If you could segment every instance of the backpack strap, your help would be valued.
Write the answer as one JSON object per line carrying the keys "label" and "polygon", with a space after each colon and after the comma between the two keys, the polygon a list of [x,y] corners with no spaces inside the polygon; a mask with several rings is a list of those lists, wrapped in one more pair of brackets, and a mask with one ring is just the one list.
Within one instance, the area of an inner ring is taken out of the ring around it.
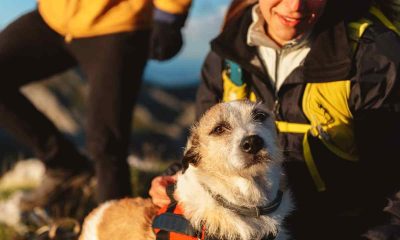
{"label": "backpack strap", "polygon": [[[155,235],[157,236],[157,240],[162,240],[167,239],[169,240],[169,236],[165,232],[169,233],[170,232],[180,233],[184,235],[190,236],[194,238],[198,237],[198,232],[194,229],[188,220],[181,215],[175,214],[170,212],[166,212],[162,214],[155,217],[152,224],[152,227],[161,230]],[[168,236],[168,238],[164,237]]]}
{"label": "backpack strap", "polygon": [[359,43],[359,41],[366,29],[372,25],[372,21],[365,18],[363,18],[360,20],[355,22],[351,22],[347,25],[348,31],[348,39],[349,37],[352,53],[355,53]]}
{"label": "backpack strap", "polygon": [[348,23],[348,35],[352,49],[353,54],[356,50],[360,39],[364,33],[367,28],[374,24],[374,21],[378,21],[382,23],[385,27],[391,30],[400,36],[400,29],[390,20],[385,15],[380,9],[375,6],[371,6],[369,9],[369,14],[368,18],[363,18],[359,20],[352,22]]}
{"label": "backpack strap", "polygon": [[370,13],[375,17],[389,29],[396,33],[396,34],[400,36],[400,30],[392,21],[388,19],[380,9],[374,6],[371,6],[369,10]]}
{"label": "backpack strap", "polygon": [[245,81],[243,75],[244,75],[241,66],[236,63],[230,60],[225,59],[224,64],[224,68],[222,72],[223,88],[223,99],[222,97],[223,102],[226,102],[238,100],[248,99],[253,102],[256,102],[256,97],[254,92],[249,91],[248,86]]}

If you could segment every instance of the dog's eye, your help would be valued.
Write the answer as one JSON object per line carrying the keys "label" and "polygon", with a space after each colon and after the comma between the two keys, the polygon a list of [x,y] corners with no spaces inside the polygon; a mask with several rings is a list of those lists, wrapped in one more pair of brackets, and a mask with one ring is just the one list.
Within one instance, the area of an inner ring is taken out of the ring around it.
{"label": "dog's eye", "polygon": [[224,122],[220,123],[211,130],[210,135],[220,135],[224,133],[225,132],[230,129],[230,128],[229,124],[228,124]]}
{"label": "dog's eye", "polygon": [[253,120],[257,122],[263,122],[267,119],[268,115],[267,113],[259,111],[255,112],[254,112],[253,116]]}
{"label": "dog's eye", "polygon": [[225,130],[226,129],[222,126],[218,126],[216,127],[212,130],[212,134],[217,134],[218,135],[222,134]]}

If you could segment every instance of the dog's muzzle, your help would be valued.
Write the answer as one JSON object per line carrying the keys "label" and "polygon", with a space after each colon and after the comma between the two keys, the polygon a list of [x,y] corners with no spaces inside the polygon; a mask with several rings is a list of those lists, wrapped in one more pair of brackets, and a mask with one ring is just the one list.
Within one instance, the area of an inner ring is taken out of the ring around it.
{"label": "dog's muzzle", "polygon": [[264,144],[264,142],[262,138],[257,135],[250,135],[252,136],[247,136],[243,138],[240,144],[240,147],[243,152],[251,154],[255,154],[263,148]]}

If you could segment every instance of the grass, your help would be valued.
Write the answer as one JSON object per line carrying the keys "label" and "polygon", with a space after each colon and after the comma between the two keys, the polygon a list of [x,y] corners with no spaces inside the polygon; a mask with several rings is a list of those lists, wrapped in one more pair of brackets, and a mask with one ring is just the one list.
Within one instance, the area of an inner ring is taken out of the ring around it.
{"label": "grass", "polygon": [[[28,186],[26,187],[10,188],[0,190],[0,201],[5,200],[11,196],[11,195],[17,191],[28,191],[32,189],[32,188]],[[0,239],[1,240],[1,237]]]}
{"label": "grass", "polygon": [[[133,196],[148,197],[148,191],[151,185],[151,182],[154,177],[160,175],[161,172],[168,167],[169,163],[167,162],[157,162],[154,168],[145,170],[142,170],[135,167],[131,168],[131,180],[133,188]],[[20,240],[18,239],[24,240],[31,239],[33,238],[18,235],[18,233],[13,229],[3,224],[0,224],[0,240]],[[22,190],[27,190],[32,189],[29,187],[20,187],[12,189],[11,188],[0,190],[0,200],[4,200],[11,196],[14,192]]]}
{"label": "grass", "polygon": [[18,235],[13,229],[2,224],[0,224],[0,240],[13,240],[20,239]]}

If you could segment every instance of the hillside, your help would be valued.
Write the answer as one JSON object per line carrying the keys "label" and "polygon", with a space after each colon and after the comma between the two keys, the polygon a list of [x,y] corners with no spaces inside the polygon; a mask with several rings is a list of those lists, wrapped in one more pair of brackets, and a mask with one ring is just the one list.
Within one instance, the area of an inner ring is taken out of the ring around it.
{"label": "hillside", "polygon": [[[132,124],[132,138],[131,153],[139,159],[143,160],[156,158],[165,161],[170,161],[179,159],[186,140],[188,127],[194,121],[194,100],[196,89],[196,85],[173,88],[160,87],[145,83],[142,87],[136,108],[133,113],[134,117]],[[85,123],[85,117],[86,107],[84,103],[88,85],[81,77],[78,71],[72,70],[39,83],[31,84],[22,90],[34,103],[41,110],[52,119],[65,135],[84,149],[84,134],[83,127]],[[0,161],[3,173],[14,160],[30,157],[29,151],[19,144],[4,131],[0,129]]]}

